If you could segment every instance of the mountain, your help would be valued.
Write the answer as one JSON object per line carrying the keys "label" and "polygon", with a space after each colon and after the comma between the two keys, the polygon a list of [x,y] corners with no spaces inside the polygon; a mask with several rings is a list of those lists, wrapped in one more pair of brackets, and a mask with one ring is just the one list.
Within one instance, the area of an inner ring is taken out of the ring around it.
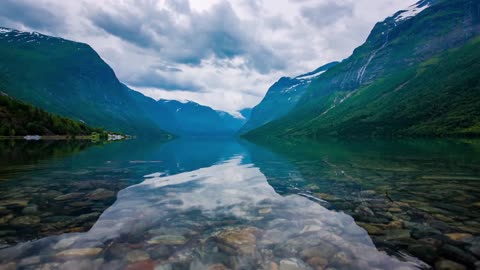
{"label": "mountain", "polygon": [[252,109],[254,108],[245,108],[239,111],[239,113],[244,117],[245,121],[245,124],[251,117]]}
{"label": "mountain", "polygon": [[237,118],[226,112],[213,110],[211,107],[201,105],[192,101],[182,102],[174,100],[164,100],[162,99],[157,102],[157,107],[165,109],[172,116],[171,123],[163,123],[167,130],[181,136],[231,136],[236,133],[245,122],[245,119]]}
{"label": "mountain", "polygon": [[[85,44],[48,36],[33,32],[23,32],[11,29],[0,28],[0,79],[5,82],[5,92],[10,96],[50,112],[84,122],[89,125],[134,135],[168,136],[151,117],[145,113],[144,108],[155,101],[131,90],[119,81],[112,70],[91,47]],[[156,118],[162,117],[156,114]]]}
{"label": "mountain", "polygon": [[[0,92],[0,136],[14,136],[37,135],[90,135],[94,132],[100,133],[104,130],[89,127],[83,123],[66,118],[54,115],[25,103],[14,99],[2,92]],[[0,89],[3,89],[3,87],[0,82]]]}
{"label": "mountain", "polygon": [[476,136],[480,135],[478,112],[480,111],[480,102],[478,64],[478,37],[480,33],[480,1],[460,0],[455,1],[441,0],[431,1],[423,0],[406,10],[402,10],[381,22],[376,24],[365,43],[356,49],[351,56],[321,75],[310,84],[294,109],[282,118],[267,124],[251,132],[246,136],[311,137],[319,137],[327,135],[344,136]]}
{"label": "mountain", "polygon": [[239,132],[241,133],[245,133],[282,117],[292,110],[297,104],[313,80],[329,69],[337,65],[339,62],[332,62],[316,69],[313,71],[293,78],[287,77],[283,77],[273,85],[270,87],[262,101],[252,109],[249,119]]}

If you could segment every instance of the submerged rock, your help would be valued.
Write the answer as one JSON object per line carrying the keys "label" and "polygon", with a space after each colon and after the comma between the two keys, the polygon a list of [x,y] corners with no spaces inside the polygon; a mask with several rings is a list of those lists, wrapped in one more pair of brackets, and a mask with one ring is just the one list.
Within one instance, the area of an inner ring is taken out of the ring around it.
{"label": "submerged rock", "polygon": [[215,236],[216,240],[221,243],[230,247],[236,252],[242,254],[252,254],[255,252],[257,239],[255,235],[259,233],[259,229],[252,227],[247,227],[245,228],[239,228],[229,229],[222,231]]}

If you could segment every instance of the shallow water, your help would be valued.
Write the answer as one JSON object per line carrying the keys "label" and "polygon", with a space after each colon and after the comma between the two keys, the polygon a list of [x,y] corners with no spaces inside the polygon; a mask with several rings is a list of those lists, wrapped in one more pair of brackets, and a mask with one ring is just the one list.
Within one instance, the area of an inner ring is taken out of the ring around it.
{"label": "shallow water", "polygon": [[4,248],[0,250],[0,261],[4,267],[23,269],[215,269],[400,269],[456,267],[474,268],[480,254],[480,144],[474,141],[418,140],[388,142],[346,141],[253,143],[231,140],[177,140],[166,143],[134,140],[103,145],[70,144],[35,142],[17,145],[2,145],[0,176],[0,238]]}

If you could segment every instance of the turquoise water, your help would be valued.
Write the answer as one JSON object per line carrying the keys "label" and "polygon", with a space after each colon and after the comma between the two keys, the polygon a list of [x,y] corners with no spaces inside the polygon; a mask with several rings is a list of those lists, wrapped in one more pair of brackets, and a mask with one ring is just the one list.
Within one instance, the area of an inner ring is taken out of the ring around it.
{"label": "turquoise water", "polygon": [[3,266],[15,269],[183,269],[403,269],[455,267],[474,268],[480,255],[480,144],[475,141],[443,140],[365,141],[325,140],[321,142],[270,141],[266,143],[255,143],[238,140],[178,140],[167,142],[133,140],[102,145],[89,143],[43,142],[16,143],[4,142],[0,147],[0,261]]}

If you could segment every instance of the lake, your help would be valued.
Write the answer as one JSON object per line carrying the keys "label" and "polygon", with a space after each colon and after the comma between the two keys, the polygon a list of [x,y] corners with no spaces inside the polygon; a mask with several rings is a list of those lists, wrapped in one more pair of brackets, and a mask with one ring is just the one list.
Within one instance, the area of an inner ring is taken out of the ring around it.
{"label": "lake", "polygon": [[480,250],[480,140],[373,140],[265,141],[253,142],[231,139],[177,139],[170,142],[134,140],[110,143],[51,141],[0,141],[0,269],[273,269],[414,269],[435,267],[439,269],[474,269],[479,266]]}

